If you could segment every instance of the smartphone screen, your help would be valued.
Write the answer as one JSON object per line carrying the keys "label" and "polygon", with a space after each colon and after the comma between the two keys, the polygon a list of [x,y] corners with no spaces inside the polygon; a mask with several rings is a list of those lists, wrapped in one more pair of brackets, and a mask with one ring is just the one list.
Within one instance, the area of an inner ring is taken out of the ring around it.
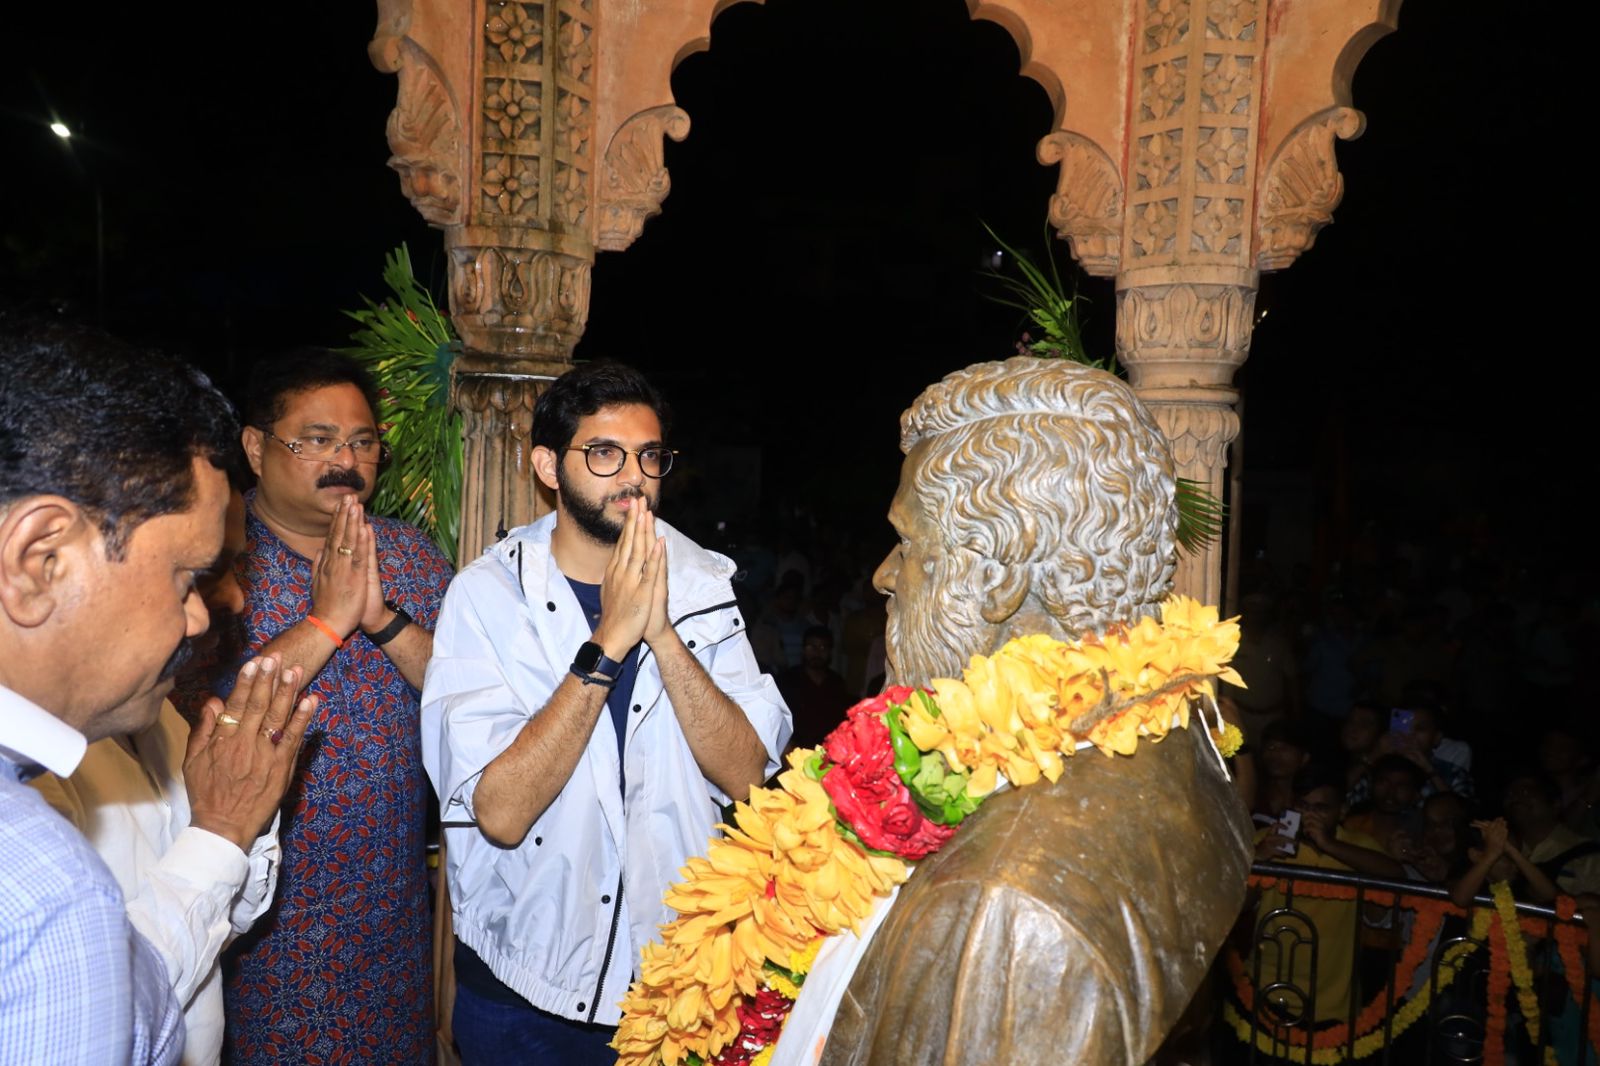
{"label": "smartphone screen", "polygon": [[1280,846],[1280,852],[1287,855],[1294,855],[1297,849],[1296,841],[1301,825],[1301,812],[1292,809],[1285,811],[1279,820],[1279,835],[1289,838],[1289,842]]}
{"label": "smartphone screen", "polygon": [[1413,710],[1395,708],[1391,710],[1389,731],[1396,734],[1409,735],[1413,730],[1414,714]]}

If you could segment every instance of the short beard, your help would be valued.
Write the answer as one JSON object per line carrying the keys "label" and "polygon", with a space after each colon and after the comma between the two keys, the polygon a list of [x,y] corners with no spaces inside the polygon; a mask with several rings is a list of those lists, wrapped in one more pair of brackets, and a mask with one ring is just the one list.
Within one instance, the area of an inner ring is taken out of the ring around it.
{"label": "short beard", "polygon": [[992,641],[999,628],[982,618],[983,595],[973,579],[977,570],[978,556],[953,551],[938,557],[923,586],[928,591],[915,600],[902,601],[897,597],[889,598],[886,628],[887,683],[892,684],[925,685],[940,677],[958,678],[973,655],[992,653]]}
{"label": "short beard", "polygon": [[613,500],[645,498],[645,492],[640,488],[625,485],[619,491],[594,499],[586,498],[570,483],[562,466],[558,464],[556,470],[557,485],[561,508],[582,532],[597,543],[610,546],[619,542],[622,529],[621,521],[609,518],[606,513],[606,505]]}

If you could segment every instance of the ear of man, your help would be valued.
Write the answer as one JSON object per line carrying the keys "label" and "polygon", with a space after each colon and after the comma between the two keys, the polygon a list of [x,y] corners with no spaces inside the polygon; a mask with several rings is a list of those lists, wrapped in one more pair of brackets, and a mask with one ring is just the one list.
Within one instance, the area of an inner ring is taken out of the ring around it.
{"label": "ear of man", "polygon": [[0,516],[0,608],[13,626],[30,629],[43,625],[67,598],[97,531],[79,506],[60,496],[36,496],[16,502]]}
{"label": "ear of man", "polygon": [[986,558],[979,563],[978,578],[983,597],[981,612],[983,619],[990,624],[999,625],[1011,618],[1021,609],[1028,593],[1031,581],[1030,568],[1026,565],[1010,565]]}
{"label": "ear of man", "polygon": [[532,463],[535,474],[543,485],[552,492],[556,492],[558,487],[557,474],[557,465],[560,459],[555,451],[544,445],[537,445],[532,452]]}
{"label": "ear of man", "polygon": [[241,432],[241,443],[249,465],[254,475],[259,478],[262,472],[262,454],[265,437],[262,431],[254,426],[245,426]]}

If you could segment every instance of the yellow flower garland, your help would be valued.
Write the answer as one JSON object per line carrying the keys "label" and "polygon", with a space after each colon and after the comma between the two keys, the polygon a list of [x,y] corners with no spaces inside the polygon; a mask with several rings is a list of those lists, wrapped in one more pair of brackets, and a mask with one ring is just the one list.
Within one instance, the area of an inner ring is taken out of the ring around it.
{"label": "yellow flower garland", "polygon": [[[662,939],[644,947],[638,978],[622,1001],[623,1017],[613,1043],[620,1066],[677,1066],[691,1053],[709,1062],[739,1034],[738,1004],[765,985],[776,988],[766,961],[796,973],[795,961],[809,965],[822,938],[860,927],[880,899],[908,877],[911,866],[900,858],[869,853],[839,834],[828,795],[803,769],[820,749],[792,751],[776,788],[755,788],[703,857],[691,858],[664,899],[679,915],[662,928]],[[1176,596],[1162,606],[1162,617],[1065,644],[1042,635],[1014,639],[991,657],[974,656],[961,679],[933,679],[937,716],[915,699],[901,721],[922,752],[940,751],[952,770],[968,772],[967,795],[980,798],[995,790],[1001,773],[1016,787],[1058,777],[1081,739],[1109,754],[1133,755],[1142,734],[1159,741],[1176,721],[1187,727],[1190,699],[1212,694],[1212,678],[1243,684],[1227,664],[1238,647],[1237,620],[1220,621],[1216,609]]]}
{"label": "yellow flower garland", "polygon": [[[1387,1032],[1381,1026],[1355,1039],[1351,1055],[1345,1047],[1312,1050],[1310,1061],[1315,1066],[1338,1066],[1348,1058],[1359,1059],[1367,1057],[1382,1049],[1386,1040],[1391,1040],[1411,1026],[1427,1011],[1432,992],[1431,983],[1425,983],[1416,994],[1396,1011]],[[1494,914],[1485,908],[1474,913],[1468,941],[1451,945],[1440,962],[1441,977],[1437,988],[1442,992],[1453,982],[1467,956],[1486,940]],[[1253,1032],[1257,1049],[1268,1055],[1276,1054],[1282,1042],[1275,1043],[1265,1030],[1254,1026],[1230,1002],[1223,1005],[1224,1018],[1233,1028],[1241,1043],[1250,1044]],[[1306,1049],[1296,1046],[1293,1054],[1298,1058]]]}
{"label": "yellow flower garland", "polygon": [[[1522,930],[1516,914],[1514,897],[1508,881],[1497,881],[1492,884],[1490,890],[1505,938],[1508,963],[1519,1005],[1526,1024],[1530,1042],[1538,1046],[1541,1020],[1538,998],[1533,986],[1533,973],[1528,959]],[[1557,1066],[1558,1061],[1554,1048],[1546,1047],[1544,1056],[1547,1066]]]}

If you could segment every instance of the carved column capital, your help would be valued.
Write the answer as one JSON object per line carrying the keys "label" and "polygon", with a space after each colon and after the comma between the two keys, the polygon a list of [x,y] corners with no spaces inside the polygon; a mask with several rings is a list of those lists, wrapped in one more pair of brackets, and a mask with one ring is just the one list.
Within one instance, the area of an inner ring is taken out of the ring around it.
{"label": "carved column capital", "polygon": [[1282,270],[1313,245],[1317,232],[1332,220],[1332,213],[1342,197],[1343,185],[1334,150],[1334,138],[1349,140],[1361,134],[1365,118],[1353,108],[1336,105],[1310,117],[1290,133],[1267,166],[1257,210],[1257,268],[1263,271]]}
{"label": "carved column capital", "polygon": [[[446,246],[450,261],[450,303],[452,318],[466,347],[483,358],[495,358],[501,371],[534,372],[543,364],[566,363],[587,322],[592,257],[585,242],[574,242],[537,230],[521,231],[512,245],[505,230],[482,231],[477,227],[457,227],[446,232]],[[576,250],[565,246],[578,243]]]}
{"label": "carved column capital", "polygon": [[1058,235],[1069,242],[1074,257],[1090,275],[1114,276],[1119,269],[1123,211],[1123,185],[1118,169],[1098,144],[1072,131],[1059,131],[1040,140],[1036,155],[1043,165],[1060,164],[1057,191],[1050,200],[1048,218]]}
{"label": "carved column capital", "polygon": [[1219,470],[1227,466],[1228,448],[1240,430],[1240,419],[1227,396],[1219,391],[1204,397],[1192,396],[1187,398],[1163,397],[1159,394],[1141,395],[1141,400],[1150,411],[1167,439],[1175,463],[1181,473],[1199,468]]}
{"label": "carved column capital", "polygon": [[623,122],[611,139],[603,158],[598,198],[600,211],[595,247],[603,251],[622,251],[639,236],[646,221],[660,212],[662,202],[670,190],[670,178],[664,163],[664,136],[681,142],[689,133],[690,121],[687,113],[675,105],[664,105],[639,112]]}
{"label": "carved column capital", "polygon": [[1144,395],[1146,390],[1197,387],[1228,390],[1231,399],[1232,374],[1248,358],[1256,291],[1253,283],[1176,282],[1128,286],[1117,291],[1116,350],[1119,359],[1128,370],[1130,383]]}

